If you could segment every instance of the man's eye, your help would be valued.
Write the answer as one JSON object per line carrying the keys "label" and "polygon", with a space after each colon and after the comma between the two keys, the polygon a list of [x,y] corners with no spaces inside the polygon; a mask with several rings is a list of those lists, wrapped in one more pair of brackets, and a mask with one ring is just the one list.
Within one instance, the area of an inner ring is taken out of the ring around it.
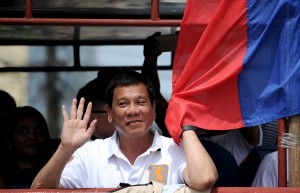
{"label": "man's eye", "polygon": [[146,103],[146,101],[142,100],[137,102],[139,103],[137,104],[141,105],[145,105]]}
{"label": "man's eye", "polygon": [[120,107],[125,107],[126,106],[126,102],[119,102],[118,105]]}

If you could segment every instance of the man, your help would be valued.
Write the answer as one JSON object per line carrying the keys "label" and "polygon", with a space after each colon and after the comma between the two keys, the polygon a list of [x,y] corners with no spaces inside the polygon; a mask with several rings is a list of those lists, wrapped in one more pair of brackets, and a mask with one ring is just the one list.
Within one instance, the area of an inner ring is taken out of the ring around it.
{"label": "man", "polygon": [[110,81],[116,72],[118,72],[118,69],[113,69],[107,68],[109,69],[103,69],[98,72],[98,77],[90,81],[85,85],[81,88],[79,90],[76,97],[77,101],[80,101],[81,98],[85,98],[84,109],[84,113],[88,105],[88,102],[92,102],[93,105],[90,118],[88,125],[95,119],[97,120],[96,127],[95,125],[95,130],[91,138],[92,140],[99,139],[104,139],[108,137],[112,136],[115,130],[114,126],[108,122],[107,117],[106,105],[105,98],[105,91],[109,81]]}
{"label": "man", "polygon": [[254,187],[278,187],[278,151],[274,151],[274,152],[268,154],[264,157],[257,170],[251,186]]}
{"label": "man", "polygon": [[71,110],[70,119],[64,105],[62,109],[64,120],[60,146],[51,159],[36,177],[31,188],[89,188],[93,187],[102,188],[108,188],[117,187],[119,183],[140,184],[144,184],[153,181],[161,182],[167,185],[185,183],[192,188],[200,190],[206,190],[211,188],[216,181],[218,175],[214,164],[210,157],[198,139],[193,127],[183,127],[181,146],[177,146],[171,138],[167,138],[159,135],[158,132],[151,129],[151,125],[155,118],[155,92],[152,83],[146,78],[140,74],[134,71],[126,71],[113,78],[106,91],[108,119],[115,127],[116,131],[111,138],[103,140],[97,140],[85,144],[89,139],[95,128],[96,120],[92,121],[88,129],[87,126],[92,107],[90,102],[84,115],[83,110],[84,99],[81,99],[77,110],[76,107],[76,99],[73,100]]}

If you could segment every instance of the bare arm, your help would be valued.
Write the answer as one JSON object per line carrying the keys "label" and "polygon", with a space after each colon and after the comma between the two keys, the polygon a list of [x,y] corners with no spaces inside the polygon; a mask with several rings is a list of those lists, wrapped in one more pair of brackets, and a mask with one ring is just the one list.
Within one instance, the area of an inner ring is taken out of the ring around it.
{"label": "bare arm", "polygon": [[160,84],[157,67],[157,61],[158,57],[161,53],[158,48],[159,47],[159,43],[155,38],[155,36],[159,36],[160,34],[161,33],[157,32],[156,33],[146,39],[144,46],[144,57],[145,57],[142,69],[142,74],[143,74],[150,79],[154,86],[157,97],[156,100],[156,118],[155,120],[162,132],[162,135],[165,136],[170,137],[170,135],[165,125],[164,119],[166,115],[166,111],[168,104],[166,100],[162,95],[160,91]]}
{"label": "bare arm", "polygon": [[187,165],[183,172],[183,176],[186,183],[190,187],[199,190],[206,190],[211,189],[217,180],[218,176],[217,170],[213,161],[201,143],[196,134],[194,130],[191,130],[182,132],[182,137],[184,149],[185,150],[186,158]]}
{"label": "bare arm", "polygon": [[70,119],[66,110],[65,106],[62,107],[62,110],[64,121],[61,138],[61,142],[58,148],[52,157],[36,176],[32,184],[31,188],[59,188],[59,183],[62,172],[64,168],[67,163],[71,158],[73,153],[87,141],[88,141],[93,133],[95,128],[96,120],[93,121],[88,129],[87,128],[88,121],[90,117],[92,106],[89,102],[85,115],[83,117],[83,111],[84,99],[82,98],[77,110],[76,107],[77,100],[73,99],[71,108]]}

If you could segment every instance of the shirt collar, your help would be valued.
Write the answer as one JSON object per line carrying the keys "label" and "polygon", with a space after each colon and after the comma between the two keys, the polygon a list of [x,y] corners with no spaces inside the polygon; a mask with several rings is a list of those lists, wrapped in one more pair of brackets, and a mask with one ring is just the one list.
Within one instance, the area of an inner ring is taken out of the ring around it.
{"label": "shirt collar", "polygon": [[110,138],[108,138],[109,142],[108,140],[108,145],[107,158],[109,158],[116,153],[117,153],[118,149],[119,149],[118,146],[118,133],[116,130]]}
{"label": "shirt collar", "polygon": [[[107,139],[111,139],[108,141],[108,145],[107,158],[109,158],[113,155],[116,155],[119,151],[119,135],[117,131],[115,131],[113,135],[109,138]],[[157,130],[153,129],[151,129],[150,132],[152,132],[154,135],[153,141],[151,146],[150,147],[146,152],[151,152],[160,151],[162,147],[162,137],[158,132]]]}

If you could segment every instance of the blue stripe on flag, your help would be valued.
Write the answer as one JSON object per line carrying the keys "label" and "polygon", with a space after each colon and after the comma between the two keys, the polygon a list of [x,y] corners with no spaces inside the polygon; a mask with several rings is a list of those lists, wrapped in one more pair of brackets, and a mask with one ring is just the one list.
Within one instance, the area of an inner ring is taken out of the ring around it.
{"label": "blue stripe on flag", "polygon": [[248,20],[248,34],[247,51],[243,63],[243,69],[239,77],[239,94],[241,109],[243,120],[246,126],[251,126],[293,115],[300,114],[300,20],[299,15],[300,5],[300,1],[290,0],[274,0],[264,1],[249,0],[247,4],[248,6],[247,14]]}

